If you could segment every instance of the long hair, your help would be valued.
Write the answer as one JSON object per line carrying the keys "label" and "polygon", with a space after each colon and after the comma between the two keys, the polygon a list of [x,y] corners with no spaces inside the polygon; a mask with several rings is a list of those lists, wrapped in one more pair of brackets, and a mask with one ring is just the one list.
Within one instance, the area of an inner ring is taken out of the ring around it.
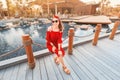
{"label": "long hair", "polygon": [[55,15],[54,14],[53,18],[57,18],[59,22],[59,23],[58,27],[60,31],[63,31],[64,28],[59,17]]}

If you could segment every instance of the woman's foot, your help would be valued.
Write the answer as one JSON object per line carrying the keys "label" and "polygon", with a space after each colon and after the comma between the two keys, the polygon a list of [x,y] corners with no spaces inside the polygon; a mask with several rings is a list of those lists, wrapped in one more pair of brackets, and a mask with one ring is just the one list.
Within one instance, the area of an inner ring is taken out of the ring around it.
{"label": "woman's foot", "polygon": [[66,74],[70,74],[70,70],[65,66],[63,66],[63,70]]}
{"label": "woman's foot", "polygon": [[54,60],[56,64],[60,64],[60,62],[57,56],[56,58],[55,56]]}

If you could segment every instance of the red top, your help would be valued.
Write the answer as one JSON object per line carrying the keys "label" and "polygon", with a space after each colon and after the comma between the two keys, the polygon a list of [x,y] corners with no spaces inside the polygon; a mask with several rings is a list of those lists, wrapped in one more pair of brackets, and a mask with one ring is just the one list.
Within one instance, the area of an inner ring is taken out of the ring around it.
{"label": "red top", "polygon": [[46,35],[47,45],[51,45],[50,44],[51,41],[55,47],[58,48],[58,43],[62,43],[62,32],[58,31],[60,32],[56,31],[47,31],[47,37]]}
{"label": "red top", "polygon": [[[52,45],[49,43],[52,42],[53,44],[57,49],[56,55],[57,54],[59,57],[58,52],[58,44],[61,43],[62,43],[62,32],[58,31],[47,31],[46,37],[47,43],[46,45],[50,52],[52,52]],[[60,48],[63,53],[64,56],[64,50],[61,48],[63,47]]]}

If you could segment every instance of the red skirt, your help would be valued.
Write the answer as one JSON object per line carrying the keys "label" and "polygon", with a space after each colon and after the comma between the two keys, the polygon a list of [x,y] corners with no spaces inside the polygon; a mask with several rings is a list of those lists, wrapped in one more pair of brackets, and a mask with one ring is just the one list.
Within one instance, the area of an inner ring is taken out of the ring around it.
{"label": "red skirt", "polygon": [[[48,48],[48,50],[52,53],[54,54],[55,53],[59,58],[60,55],[58,53],[58,49],[56,47],[55,52],[52,51],[52,46],[50,45],[46,47]],[[63,48],[59,49],[62,51],[62,56],[66,55],[65,54],[65,52]]]}

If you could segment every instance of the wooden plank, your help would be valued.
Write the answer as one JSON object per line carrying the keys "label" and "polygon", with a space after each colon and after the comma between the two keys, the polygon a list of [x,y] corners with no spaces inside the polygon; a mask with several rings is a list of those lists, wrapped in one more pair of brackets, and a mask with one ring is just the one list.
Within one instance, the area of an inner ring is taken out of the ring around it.
{"label": "wooden plank", "polygon": [[7,69],[2,69],[4,70],[0,70],[0,80],[2,80],[4,74],[6,70]]}
{"label": "wooden plank", "polygon": [[[76,73],[73,68],[68,62],[69,62],[66,58],[65,56],[64,59],[65,64],[71,72],[70,75],[71,76],[73,80],[81,80],[81,79]],[[66,54],[66,56],[67,56],[67,55]],[[79,73],[79,75],[80,75],[80,74]]]}
{"label": "wooden plank", "polygon": [[[72,76],[70,75],[72,74],[69,75],[64,72],[62,66],[60,64],[59,69],[59,70],[62,76],[63,76],[63,80],[73,80]],[[66,66],[69,68],[70,68],[68,65]],[[66,64],[66,63],[65,62],[65,64]]]}
{"label": "wooden plank", "polygon": [[[119,37],[120,39],[120,34],[116,34],[118,35],[115,35],[114,40],[116,40],[120,42]],[[117,31],[119,31],[118,29]]]}
{"label": "wooden plank", "polygon": [[40,70],[39,59],[38,59],[34,62],[36,62],[36,65],[34,69],[33,70],[33,80],[41,80],[41,75]]}
{"label": "wooden plank", "polygon": [[2,80],[7,80],[11,78],[13,70],[14,70],[14,67],[9,67],[11,68],[7,68],[2,78]]}
{"label": "wooden plank", "polygon": [[33,80],[33,69],[30,69],[27,65],[26,72],[25,80]]}
{"label": "wooden plank", "polygon": [[[54,63],[56,62],[53,61],[53,58],[51,56],[52,60],[52,64],[53,63],[56,68],[57,66],[57,70],[55,71],[57,76],[58,75],[60,74],[60,76],[58,77],[62,76],[62,79],[58,78],[60,79],[58,80],[73,80],[72,76],[70,75],[72,74],[68,75],[63,71],[61,64],[58,65]],[[68,64],[67,67],[69,68]],[[59,74],[57,74],[58,72]]]}
{"label": "wooden plank", "polygon": [[118,46],[120,46],[120,44],[117,44],[120,42],[119,38],[117,39],[112,40],[108,39],[104,39],[103,42],[111,43],[109,44],[111,47],[115,46],[113,47],[117,47],[112,49],[117,49]]}
{"label": "wooden plank", "polygon": [[78,20],[74,21],[78,23],[83,23],[96,24],[110,24],[111,22],[107,16],[92,16]]}
{"label": "wooden plank", "polygon": [[[85,49],[84,52],[85,53],[91,57],[91,58],[95,58],[93,59],[99,62],[103,65],[109,69],[118,76],[120,76],[119,72],[115,70],[111,67],[105,63],[106,62],[101,59],[103,58],[100,59],[96,57],[92,54],[90,53],[94,53],[96,52],[85,51],[88,49]],[[83,45],[81,48],[82,50]]]}
{"label": "wooden plank", "polygon": [[48,80],[48,75],[46,69],[46,67],[44,63],[46,63],[44,61],[44,57],[43,57],[39,59],[40,66],[41,76],[41,80]]}
{"label": "wooden plank", "polygon": [[[89,53],[90,51],[94,57],[99,59],[99,60],[104,62],[102,63],[104,63],[113,69],[114,69],[114,72],[116,68],[116,71],[119,71],[119,68],[115,66],[117,65],[118,66],[120,65],[118,64],[114,61],[108,57],[100,54],[106,53],[104,52],[106,51],[98,50],[94,49],[95,50],[91,50],[89,49],[93,49],[92,46],[91,47],[90,46],[88,50],[88,46],[86,49]],[[85,45],[81,46],[84,47],[84,46]],[[95,48],[97,47],[93,47]],[[114,54],[114,53],[113,52],[113,54]]]}
{"label": "wooden plank", "polygon": [[[80,53],[87,58],[87,61],[88,59],[91,63],[91,65],[92,65],[96,68],[98,68],[99,72],[102,72],[100,73],[104,74],[104,76],[109,77],[113,80],[116,79],[114,80],[118,80],[120,77],[116,75],[109,69],[97,61],[90,57],[80,48],[77,49],[79,50],[83,53]],[[85,49],[86,49],[86,48],[85,47]]]}
{"label": "wooden plank", "polygon": [[[69,63],[70,66],[71,66],[70,70],[71,70],[71,75],[76,76],[74,79],[74,80],[90,80],[89,76],[87,75],[81,69],[80,66],[78,66],[79,64],[76,64],[76,62],[73,61],[71,58],[72,56],[69,55],[66,55],[65,59],[66,59],[66,61]],[[73,74],[73,72],[75,73]],[[96,79],[94,78],[94,80]],[[75,57],[74,57],[75,60]],[[77,76],[76,75],[77,75]]]}
{"label": "wooden plank", "polygon": [[[27,56],[25,55],[21,56],[20,56],[9,59],[8,60],[0,61],[0,69],[6,68],[12,66],[22,63],[27,62]],[[39,51],[35,52],[34,53],[34,57],[38,58],[44,56],[49,55],[48,50],[46,49],[42,50]]]}
{"label": "wooden plank", "polygon": [[57,78],[57,80],[63,80],[63,77],[59,70],[59,66],[58,68],[59,65],[55,64],[53,57],[54,56],[50,56],[50,62],[52,65]]}
{"label": "wooden plank", "polygon": [[24,55],[22,56],[13,58],[6,60],[0,61],[0,69],[2,69],[13,66],[14,65],[22,63],[27,61],[27,59],[26,55]]}
{"label": "wooden plank", "polygon": [[116,37],[113,39],[118,43],[120,43],[120,40],[119,39],[120,35],[119,37]]}
{"label": "wooden plank", "polygon": [[84,23],[88,24],[86,23],[91,24],[110,24],[111,22],[107,16],[79,16],[81,17],[71,18],[73,20],[67,19],[62,20],[62,22],[68,22],[72,21],[78,23]]}
{"label": "wooden plank", "polygon": [[[99,74],[96,78],[99,76],[103,76],[104,77],[108,80],[111,80],[108,76],[104,75],[103,74],[99,68],[97,67],[94,66],[96,65],[92,65],[94,64],[87,59],[89,58],[86,58],[86,57],[82,55],[82,53],[81,53],[77,55],[79,55],[80,56],[85,59],[85,60],[87,63],[88,64],[93,68],[95,68],[93,69],[99,73]],[[85,54],[84,52],[83,54]],[[94,73],[94,75],[95,75],[95,74]]]}
{"label": "wooden plank", "polygon": [[49,56],[47,56],[44,58],[45,62],[46,69],[48,76],[49,80],[57,80],[57,78],[55,74],[54,70],[50,62],[50,60]]}
{"label": "wooden plank", "polygon": [[[90,48],[91,49],[92,49],[94,53],[97,53],[97,55],[94,55],[100,58],[104,58],[101,60],[105,60],[106,61],[107,59],[107,62],[112,64],[116,65],[118,61],[116,59],[114,62],[114,57],[109,55],[111,52],[108,51],[110,50],[104,50],[100,48],[94,48],[96,49]],[[107,54],[108,52],[108,56]],[[107,48],[106,47],[106,49],[107,49]],[[101,52],[98,52],[99,51]],[[102,56],[102,54],[103,54],[103,55]]]}
{"label": "wooden plank", "polygon": [[10,80],[17,80],[17,77],[19,69],[20,66],[18,65],[17,64],[14,68],[13,72],[11,76]]}
{"label": "wooden plank", "polygon": [[[86,76],[87,76],[92,80],[97,80],[97,79],[89,70],[85,65],[80,62],[82,61],[80,61],[73,55],[76,54],[75,51],[72,56],[69,56],[71,60],[75,61],[70,63],[74,63],[75,66],[75,64],[78,65],[81,70],[82,74],[86,74]],[[80,77],[82,77],[81,74]],[[74,49],[72,50],[74,51]]]}
{"label": "wooden plank", "polygon": [[[97,79],[104,80],[109,80],[109,79],[105,77],[102,75],[100,75],[102,74],[98,72],[89,62],[84,56],[80,56],[79,54],[81,53],[75,50],[73,51],[77,54],[74,54],[74,55],[81,63],[85,65],[88,69]],[[79,56],[79,57],[78,58],[78,56]]]}
{"label": "wooden plank", "polygon": [[[120,50],[118,49],[118,46],[120,46],[120,44],[117,43],[115,44],[111,42],[116,42],[116,41],[106,40],[105,38],[104,41],[100,41],[100,45],[99,46],[100,46],[100,49],[101,49],[107,52],[104,55],[109,56],[110,59],[116,62],[119,64],[120,62],[119,61],[120,60],[120,54],[119,53],[120,53]],[[103,46],[103,43],[105,46]],[[109,45],[108,43],[110,43]],[[109,41],[110,41],[110,42]]]}
{"label": "wooden plank", "polygon": [[20,67],[18,73],[17,80],[26,80],[26,69],[28,68],[27,63],[23,63],[19,65],[21,66]]}
{"label": "wooden plank", "polygon": [[[109,56],[107,57],[114,61],[115,64],[111,66],[113,67],[113,68],[120,72],[119,67],[120,69],[120,61],[119,63],[120,57],[120,53],[119,55],[120,52],[118,48],[119,47],[112,47],[112,48],[105,44],[107,46],[105,46],[108,50],[107,49]],[[105,50],[104,47],[101,49]],[[104,41],[103,45],[105,43]],[[110,43],[110,45],[111,45],[111,44]],[[112,46],[113,46],[113,45],[112,44]],[[115,46],[115,45],[114,44],[114,46]],[[109,62],[109,64],[110,64],[110,63]],[[117,67],[116,68],[116,66],[117,66]]]}
{"label": "wooden plank", "polygon": [[[26,55],[22,55],[24,56],[17,57],[10,59],[2,61],[0,61],[0,69],[6,68],[11,66],[15,66],[14,65],[22,63],[27,61],[27,59]],[[44,56],[49,55],[49,51],[46,49],[40,51],[34,52],[34,56],[37,58]],[[74,46],[75,46],[89,42],[93,41],[92,40],[91,36],[90,38],[86,38],[81,40],[81,39],[77,41],[74,42]],[[101,39],[109,36],[109,32],[107,35],[107,33],[105,34],[101,34],[99,39]],[[64,44],[63,47],[65,49],[69,46],[66,44]],[[117,31],[119,32],[115,32],[118,34],[120,33],[120,31]]]}
{"label": "wooden plank", "polygon": [[[108,41],[106,42],[111,44],[108,44],[112,46],[110,47],[114,46],[115,47],[120,46],[120,44],[117,44],[120,42],[119,38],[117,38],[113,40],[108,39],[104,39],[103,42],[104,42]],[[101,42],[101,41],[100,40],[100,42]]]}

